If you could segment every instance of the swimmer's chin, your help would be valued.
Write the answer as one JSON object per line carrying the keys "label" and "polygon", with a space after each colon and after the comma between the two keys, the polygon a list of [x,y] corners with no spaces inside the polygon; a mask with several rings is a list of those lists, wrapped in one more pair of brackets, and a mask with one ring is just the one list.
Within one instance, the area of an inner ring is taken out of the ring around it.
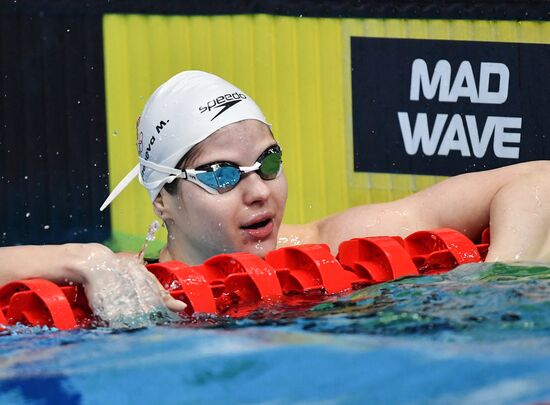
{"label": "swimmer's chin", "polygon": [[265,240],[267,241],[262,241],[252,242],[243,246],[243,248],[237,251],[240,251],[248,253],[253,254],[263,259],[270,252],[277,248],[276,242],[269,240]]}

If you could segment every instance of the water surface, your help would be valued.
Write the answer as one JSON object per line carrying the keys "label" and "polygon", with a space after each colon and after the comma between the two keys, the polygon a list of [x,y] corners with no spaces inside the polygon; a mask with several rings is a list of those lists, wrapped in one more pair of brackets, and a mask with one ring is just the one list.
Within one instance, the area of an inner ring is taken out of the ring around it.
{"label": "water surface", "polygon": [[103,328],[65,332],[19,327],[0,338],[0,403],[155,403],[336,404],[388,403],[433,404],[526,404],[550,401],[550,267],[534,265],[514,266],[475,264],[461,267],[444,275],[410,278],[373,286],[328,300],[309,309],[267,308],[241,320],[206,318],[202,317],[177,324],[122,331]]}

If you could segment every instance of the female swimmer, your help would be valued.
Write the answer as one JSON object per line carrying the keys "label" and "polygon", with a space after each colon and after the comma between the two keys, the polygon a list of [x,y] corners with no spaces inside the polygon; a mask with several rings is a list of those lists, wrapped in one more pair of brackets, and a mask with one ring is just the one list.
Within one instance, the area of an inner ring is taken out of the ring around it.
{"label": "female swimmer", "polygon": [[[155,212],[164,222],[168,231],[168,241],[160,256],[159,261],[178,260],[190,264],[198,264],[218,253],[242,251],[262,256],[275,248],[298,243],[327,243],[335,253],[340,242],[351,238],[375,235],[407,235],[417,230],[444,227],[454,228],[474,239],[490,224],[491,245],[486,261],[550,261],[550,242],[547,237],[550,224],[550,182],[545,174],[550,170],[549,161],[528,162],[498,169],[452,177],[432,187],[397,201],[355,207],[338,214],[304,225],[282,225],[287,193],[287,182],[282,168],[283,152],[261,110],[246,93],[217,76],[200,71],[185,71],[173,77],[157,89],[148,101],[138,122],[138,163],[113,191],[100,209],[105,208],[136,176],[149,193]],[[22,246],[0,248],[0,284],[28,277],[43,277],[57,281],[70,280],[83,283],[92,306],[98,295],[110,309],[101,315],[106,321],[122,314],[151,310],[162,301],[170,310],[181,310],[184,304],[169,297],[134,255],[116,254],[100,244],[70,244],[58,246]],[[109,291],[134,297],[114,300]]]}

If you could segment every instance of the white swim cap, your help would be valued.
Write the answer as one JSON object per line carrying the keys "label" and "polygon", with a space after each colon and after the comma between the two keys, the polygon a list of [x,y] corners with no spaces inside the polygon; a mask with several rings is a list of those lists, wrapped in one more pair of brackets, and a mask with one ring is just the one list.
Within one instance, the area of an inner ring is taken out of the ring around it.
{"label": "white swim cap", "polygon": [[254,119],[269,125],[261,111],[254,101],[237,87],[215,75],[200,71],[186,71],[176,75],[160,86],[148,100],[138,122],[137,134],[137,143],[139,163],[116,186],[100,208],[104,210],[137,175],[140,183],[147,188],[152,202],[165,184],[173,181],[181,171],[174,169],[180,160],[193,146],[202,141],[217,130],[227,125],[247,119]]}

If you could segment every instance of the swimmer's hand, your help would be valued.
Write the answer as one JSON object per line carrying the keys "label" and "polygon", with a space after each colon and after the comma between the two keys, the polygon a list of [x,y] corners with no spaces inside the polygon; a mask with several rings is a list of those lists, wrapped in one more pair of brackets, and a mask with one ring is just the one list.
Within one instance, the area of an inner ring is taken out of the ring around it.
{"label": "swimmer's hand", "polygon": [[83,284],[90,307],[96,316],[113,328],[136,328],[179,319],[175,312],[180,312],[186,308],[186,304],[171,297],[169,293],[163,288],[154,275],[150,273],[135,255],[122,253],[116,254],[106,247],[99,244],[81,245],[86,247],[86,255],[81,256],[81,260],[75,268],[75,278]]}
{"label": "swimmer's hand", "polygon": [[71,243],[62,245],[18,246],[0,248],[0,286],[9,282],[29,278],[43,278],[59,283],[75,282],[83,285],[91,308],[95,314],[111,327],[141,327],[180,318],[175,314],[186,307],[185,303],[173,299],[152,274],[140,263],[135,255],[116,254],[103,245],[95,243],[83,244]]}

